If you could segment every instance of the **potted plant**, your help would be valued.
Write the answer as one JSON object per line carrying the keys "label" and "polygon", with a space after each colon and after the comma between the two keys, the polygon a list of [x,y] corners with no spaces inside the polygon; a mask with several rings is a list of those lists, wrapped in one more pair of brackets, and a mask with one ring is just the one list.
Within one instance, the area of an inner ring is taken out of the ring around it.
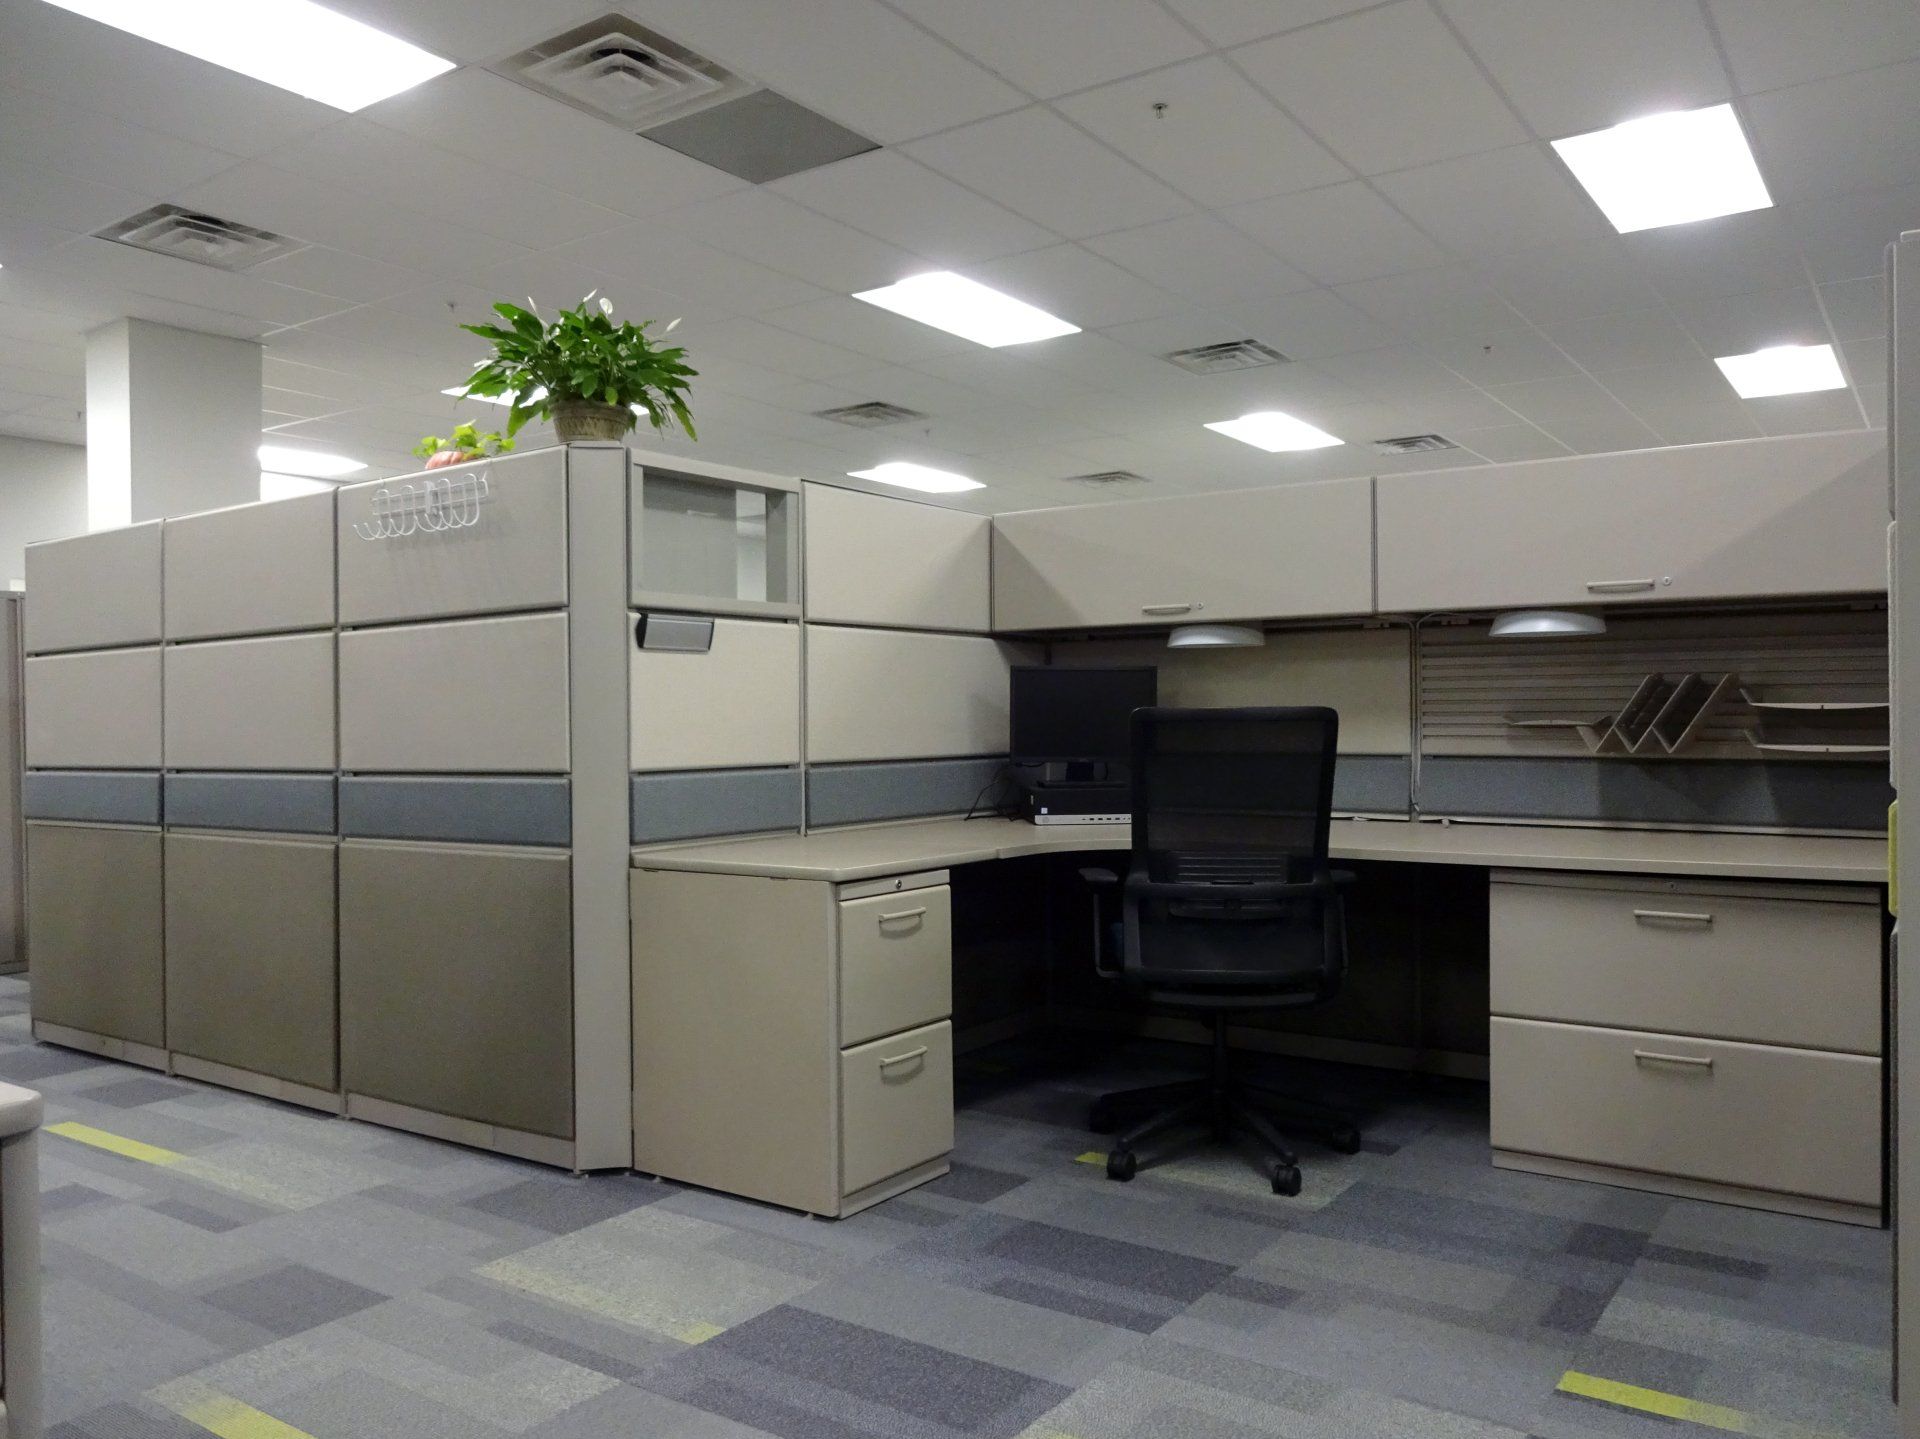
{"label": "potted plant", "polygon": [[411,451],[425,461],[425,468],[432,469],[463,463],[512,451],[516,442],[494,431],[480,433],[472,423],[464,422],[457,425],[449,437],[425,436]]}
{"label": "potted plant", "polygon": [[[529,299],[527,309],[504,301],[491,307],[506,323],[466,325],[462,328],[493,343],[494,353],[468,380],[464,394],[508,399],[511,405],[506,434],[514,436],[530,417],[552,418],[560,441],[624,438],[642,414],[662,433],[675,424],[691,438],[697,438],[687,404],[688,382],[698,374],[686,364],[684,348],[660,344],[647,334],[651,321],[614,323],[612,302],[603,297],[593,306],[596,290],[573,308],[560,310],[551,322],[542,320]],[[663,337],[680,324],[676,319],[662,330]]]}

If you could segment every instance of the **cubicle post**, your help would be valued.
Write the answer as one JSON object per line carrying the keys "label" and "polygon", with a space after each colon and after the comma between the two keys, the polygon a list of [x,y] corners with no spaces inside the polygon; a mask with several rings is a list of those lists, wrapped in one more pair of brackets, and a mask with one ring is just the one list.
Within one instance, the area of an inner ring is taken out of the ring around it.
{"label": "cubicle post", "polygon": [[38,1132],[44,1105],[38,1092],[0,1083],[0,1439],[38,1439],[43,1431],[42,1332],[41,1307],[41,1247],[39,1209]]}

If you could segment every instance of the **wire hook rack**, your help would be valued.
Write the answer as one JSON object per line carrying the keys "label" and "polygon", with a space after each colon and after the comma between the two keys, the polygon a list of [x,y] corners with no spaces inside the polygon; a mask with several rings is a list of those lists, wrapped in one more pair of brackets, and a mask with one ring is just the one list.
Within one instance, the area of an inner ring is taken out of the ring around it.
{"label": "wire hook rack", "polygon": [[478,526],[490,491],[489,477],[483,472],[462,476],[430,477],[375,489],[369,497],[370,518],[354,522],[354,532],[368,541],[395,539],[421,533],[436,533]]}

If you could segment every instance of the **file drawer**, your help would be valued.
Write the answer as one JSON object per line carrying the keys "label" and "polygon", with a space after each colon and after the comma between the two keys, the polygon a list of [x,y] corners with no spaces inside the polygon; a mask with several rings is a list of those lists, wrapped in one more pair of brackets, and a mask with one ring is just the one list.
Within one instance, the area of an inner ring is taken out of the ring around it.
{"label": "file drawer", "polygon": [[1868,1206],[1881,1203],[1881,1061],[1876,1058],[1497,1017],[1491,1022],[1491,1134],[1494,1148]]}
{"label": "file drawer", "polygon": [[843,1051],[841,1058],[841,1092],[842,1194],[850,1195],[915,1166],[947,1154],[953,1147],[954,1132],[951,1024],[944,1021]]}
{"label": "file drawer", "polygon": [[945,885],[845,901],[839,903],[840,1009],[840,1042],[843,1047],[950,1016],[952,1006],[951,889]]}
{"label": "file drawer", "polygon": [[1491,1009],[1495,1014],[1606,1025],[1870,1054],[1881,1049],[1881,920],[1878,903],[1837,888],[1795,891],[1776,887],[1679,881],[1536,881],[1500,874],[1491,887],[1490,936]]}

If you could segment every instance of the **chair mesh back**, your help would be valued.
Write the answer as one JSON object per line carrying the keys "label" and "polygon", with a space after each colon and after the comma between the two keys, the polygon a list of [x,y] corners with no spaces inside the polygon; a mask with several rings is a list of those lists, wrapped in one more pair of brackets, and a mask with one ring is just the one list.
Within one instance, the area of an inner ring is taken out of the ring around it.
{"label": "chair mesh back", "polygon": [[1332,708],[1303,707],[1194,710],[1156,708],[1137,710],[1133,718],[1133,846],[1135,861],[1153,879],[1163,881],[1237,883],[1304,878],[1326,864],[1338,720]]}

